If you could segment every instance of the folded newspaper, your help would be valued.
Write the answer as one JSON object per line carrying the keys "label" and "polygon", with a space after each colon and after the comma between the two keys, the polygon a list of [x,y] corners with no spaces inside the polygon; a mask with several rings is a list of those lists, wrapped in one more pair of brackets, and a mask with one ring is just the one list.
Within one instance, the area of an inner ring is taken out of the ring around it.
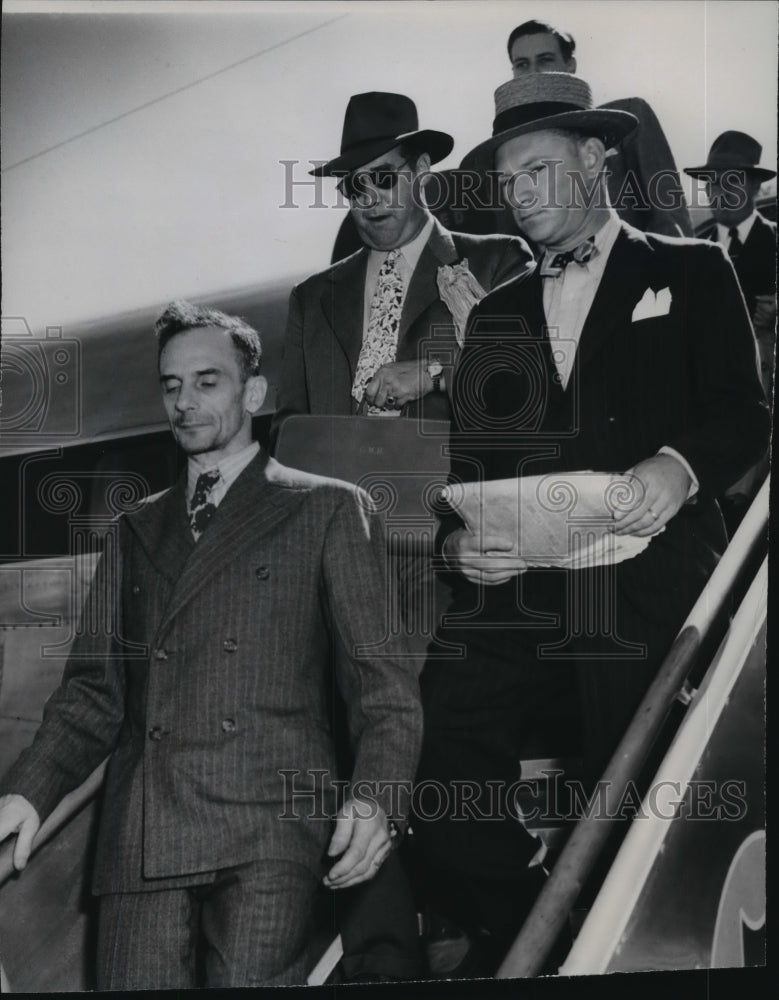
{"label": "folded newspaper", "polygon": [[560,567],[576,569],[617,563],[634,557],[646,549],[652,538],[614,534],[614,514],[620,510],[628,511],[641,499],[636,478],[623,475],[579,471],[577,472],[448,485],[443,492],[443,498],[460,516],[469,530],[480,537],[485,554],[521,560],[533,567]]}

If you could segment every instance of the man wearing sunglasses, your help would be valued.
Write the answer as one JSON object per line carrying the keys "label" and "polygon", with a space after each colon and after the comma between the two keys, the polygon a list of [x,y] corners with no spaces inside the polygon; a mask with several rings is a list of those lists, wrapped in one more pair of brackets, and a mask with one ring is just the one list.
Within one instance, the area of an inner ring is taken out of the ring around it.
{"label": "man wearing sunglasses", "polygon": [[445,158],[453,148],[453,138],[442,132],[419,128],[416,107],[408,97],[395,93],[371,92],[351,97],[346,111],[340,155],[311,171],[312,175],[338,177],[338,189],[349,201],[351,216],[364,246],[357,253],[301,283],[292,291],[272,443],[284,419],[293,413],[425,416],[434,419],[448,419],[451,370],[458,352],[453,316],[439,292],[439,268],[465,263],[483,294],[526,270],[533,257],[521,238],[500,236],[478,237],[448,232],[429,213],[423,191],[431,165]]}
{"label": "man wearing sunglasses", "polygon": [[[442,161],[453,149],[453,138],[443,132],[419,129],[416,106],[408,97],[396,93],[372,92],[352,96],[346,109],[340,155],[310,171],[316,176],[335,177],[363,246],[346,259],[310,277],[292,290],[282,370],[270,443],[274,449],[284,420],[293,414],[362,415],[372,418],[407,416],[448,421],[452,369],[459,351],[457,335],[463,331],[466,308],[479,296],[527,270],[533,258],[522,238],[502,236],[478,237],[449,232],[432,217],[422,192],[432,164]],[[339,926],[344,947],[343,972],[347,979],[413,978],[419,974],[416,912],[396,856],[391,857],[371,886],[348,891],[357,898],[340,901],[345,911]],[[399,559],[403,608],[408,590],[424,591],[429,582],[429,560],[411,557]],[[442,297],[439,282],[446,267],[460,285],[455,317]],[[413,651],[423,658],[429,636],[415,626]],[[408,471],[414,471],[415,456],[409,454]]]}

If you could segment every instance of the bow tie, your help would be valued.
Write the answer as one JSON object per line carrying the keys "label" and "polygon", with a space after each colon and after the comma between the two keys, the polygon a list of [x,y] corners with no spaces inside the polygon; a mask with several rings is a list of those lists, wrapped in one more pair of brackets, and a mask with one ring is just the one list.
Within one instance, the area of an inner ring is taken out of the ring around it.
{"label": "bow tie", "polygon": [[598,249],[594,243],[594,235],[578,245],[573,249],[553,255],[546,253],[541,266],[540,273],[542,277],[550,276],[556,277],[563,273],[564,269],[569,263],[574,262],[582,266],[599,253]]}

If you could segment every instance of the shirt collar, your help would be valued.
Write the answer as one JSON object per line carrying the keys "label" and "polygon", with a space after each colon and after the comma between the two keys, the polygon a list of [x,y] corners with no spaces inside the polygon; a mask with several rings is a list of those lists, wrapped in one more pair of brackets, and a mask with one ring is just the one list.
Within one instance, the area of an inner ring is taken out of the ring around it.
{"label": "shirt collar", "polygon": [[[741,244],[745,243],[753,226],[757,216],[757,211],[755,210],[736,227]],[[729,231],[731,227],[726,227],[717,222],[717,241],[721,244],[727,247],[730,241]]]}
{"label": "shirt collar", "polygon": [[605,258],[610,252],[619,234],[621,227],[619,217],[613,209],[609,209],[608,219],[595,235],[594,241],[600,255]]}
{"label": "shirt collar", "polygon": [[[605,222],[595,234],[591,236],[598,253],[584,266],[588,268],[596,268],[603,267],[619,234],[621,227],[619,216],[611,207],[608,212],[608,217]],[[542,259],[542,267],[557,254],[559,250],[547,250]]]}
{"label": "shirt collar", "polygon": [[215,470],[219,472],[221,481],[218,485],[225,492],[254,458],[259,451],[259,443],[255,441],[238,452],[226,457],[217,464],[204,469],[191,458],[188,459],[187,476],[187,494],[190,500],[194,492],[198,476],[204,472]]}
{"label": "shirt collar", "polygon": [[[409,242],[398,248],[401,252],[406,263],[411,271],[415,269],[424,248],[433,230],[434,220],[431,214],[426,223],[417,235]],[[371,255],[376,266],[380,268],[389,251],[372,249]]]}

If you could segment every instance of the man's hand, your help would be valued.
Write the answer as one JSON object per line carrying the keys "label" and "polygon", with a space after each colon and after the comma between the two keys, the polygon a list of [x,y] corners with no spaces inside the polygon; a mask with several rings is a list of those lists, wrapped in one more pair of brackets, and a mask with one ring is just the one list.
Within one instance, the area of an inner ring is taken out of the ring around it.
{"label": "man's hand", "polygon": [[13,865],[19,871],[24,869],[30,856],[33,840],[40,826],[40,819],[36,810],[23,796],[16,794],[10,794],[0,797],[0,843],[12,834],[17,833],[17,838],[13,853]]}
{"label": "man's hand", "polygon": [[416,361],[393,362],[381,367],[366,386],[365,395],[367,402],[375,406],[390,409],[399,409],[408,402],[415,400],[433,390],[433,383],[424,362]]}
{"label": "man's hand", "polygon": [[777,313],[777,304],[776,295],[757,295],[755,301],[756,303],[754,316],[752,317],[753,323],[756,329],[762,328],[768,330],[773,331],[775,325]]}
{"label": "man's hand", "polygon": [[342,806],[336,821],[336,827],[328,849],[328,855],[332,857],[342,855],[330,870],[323,880],[326,886],[333,889],[343,889],[373,878],[392,849],[392,840],[386,815],[376,803],[360,802],[350,799]]}
{"label": "man's hand", "polygon": [[452,532],[444,541],[443,554],[447,563],[451,568],[460,571],[470,582],[486,585],[496,585],[504,583],[526,570],[527,564],[520,557],[511,554],[514,550],[514,541],[508,538],[499,536],[486,536],[480,541],[478,537],[463,527]]}
{"label": "man's hand", "polygon": [[629,511],[617,511],[614,516],[616,523],[615,533],[619,535],[652,536],[676,514],[687,499],[691,482],[690,476],[681,463],[671,455],[661,454],[643,461],[626,471],[625,475],[631,476],[639,481],[636,485],[637,499],[636,505]]}

